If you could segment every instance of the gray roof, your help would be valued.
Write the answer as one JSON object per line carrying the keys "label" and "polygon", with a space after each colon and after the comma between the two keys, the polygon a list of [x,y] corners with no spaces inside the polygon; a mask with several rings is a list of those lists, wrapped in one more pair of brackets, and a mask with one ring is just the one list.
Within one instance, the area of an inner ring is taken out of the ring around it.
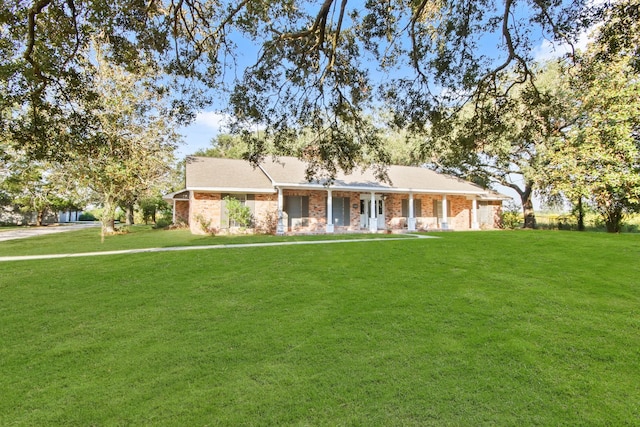
{"label": "gray roof", "polygon": [[186,158],[186,190],[197,190],[237,192],[266,193],[272,193],[276,191],[268,177],[259,168],[255,168],[248,162],[243,160],[202,157],[195,157],[191,156]]}
{"label": "gray roof", "polygon": [[277,159],[267,159],[257,168],[242,160],[201,157],[188,157],[186,169],[186,190],[192,190],[261,193],[274,193],[277,187],[307,189],[326,189],[354,191],[401,192],[478,195],[485,199],[490,198],[499,199],[501,195],[467,181],[420,167],[398,166],[389,166],[387,170],[390,182],[382,182],[376,178],[371,169],[356,169],[350,174],[338,173],[334,181],[327,186],[326,180],[308,182],[305,177],[306,163],[294,157],[281,157]]}
{"label": "gray roof", "polygon": [[[328,187],[334,189],[399,192],[463,194],[483,194],[488,191],[473,183],[447,175],[441,174],[422,167],[396,166],[389,166],[387,172],[391,183],[379,181],[371,169],[357,169],[350,174],[338,173],[334,181]],[[325,187],[327,181],[318,181],[308,182],[305,178],[306,164],[298,159],[290,157],[282,157],[277,160],[268,160],[260,165],[276,186],[307,188]]]}

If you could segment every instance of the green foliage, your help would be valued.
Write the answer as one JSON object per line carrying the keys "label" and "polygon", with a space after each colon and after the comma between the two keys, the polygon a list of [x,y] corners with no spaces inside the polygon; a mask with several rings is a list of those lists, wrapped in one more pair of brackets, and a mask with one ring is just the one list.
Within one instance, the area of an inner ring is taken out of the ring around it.
{"label": "green foliage", "polygon": [[[524,80],[532,74],[527,60],[533,44],[539,42],[540,30],[547,39],[563,41],[578,34],[589,22],[584,0],[573,0],[570,5],[554,2],[418,1],[354,2],[330,0],[313,4],[301,0],[258,2],[242,1],[139,2],[128,0],[104,2],[48,0],[36,3],[16,2],[4,4],[1,52],[4,61],[0,71],[3,92],[1,110],[24,106],[18,118],[5,121],[15,143],[42,157],[61,156],[85,145],[81,136],[91,132],[94,122],[76,107],[101,97],[102,92],[91,84],[95,63],[87,57],[92,37],[101,34],[109,48],[109,64],[129,70],[143,70],[150,78],[150,86],[173,97],[167,116],[191,119],[194,112],[222,97],[235,121],[230,128],[247,143],[249,158],[257,162],[269,147],[288,153],[306,131],[313,135],[300,154],[310,161],[310,173],[322,168],[332,175],[339,169],[351,170],[357,163],[376,163],[388,161],[378,124],[369,119],[370,112],[384,102],[397,112],[394,122],[413,129],[423,128],[470,93],[488,93],[495,89],[511,63],[518,72],[511,80]],[[505,40],[497,52],[477,47],[498,40]],[[257,57],[255,64],[235,69],[249,57]],[[254,129],[264,129],[264,138],[257,138]],[[53,138],[71,129],[71,137]],[[255,46],[256,54],[244,51],[247,46]]]}
{"label": "green foliage", "polygon": [[568,66],[564,74],[571,88],[564,103],[573,107],[574,118],[572,125],[563,130],[548,151],[546,164],[547,182],[552,192],[564,194],[571,201],[585,199],[600,213],[608,231],[619,232],[623,217],[640,209],[640,121],[640,77],[631,66],[631,58],[622,55],[603,63],[599,54],[603,47],[594,43],[580,58],[579,64]]}
{"label": "green foliage", "polygon": [[198,156],[222,158],[242,159],[246,157],[248,151],[248,147],[239,137],[231,135],[224,134],[214,137],[211,141],[211,148],[199,150],[192,154]]}
{"label": "green foliage", "polygon": [[[229,249],[84,258],[0,263],[3,320],[0,373],[0,424],[35,425],[113,425],[117,424],[204,425],[212,422],[227,425],[528,425],[624,425],[638,418],[638,305],[638,236],[597,233],[499,232],[484,233],[448,233],[441,238],[343,244]],[[185,231],[160,231],[134,227],[129,235],[107,237],[104,243],[123,242],[171,246],[172,242],[214,242],[221,238],[191,236]],[[83,235],[100,247],[99,239],[85,231]],[[224,242],[249,242],[249,238],[225,238]],[[429,268],[415,268],[428,261]]]}
{"label": "green foliage", "polygon": [[514,204],[512,203],[502,208],[501,216],[501,220],[502,228],[508,229],[512,229],[519,228],[523,223],[521,210]]}
{"label": "green foliage", "polygon": [[228,217],[231,223],[243,228],[249,227],[252,222],[252,216],[250,208],[244,204],[239,200],[231,196],[226,196],[223,200],[225,201],[225,205],[227,210]]}
{"label": "green foliage", "polygon": [[141,212],[144,223],[147,224],[151,222],[157,223],[157,215],[165,216],[168,211],[170,211],[169,205],[164,201],[160,195],[156,195],[155,197],[149,197],[143,198],[138,201],[138,206]]}
{"label": "green foliage", "polygon": [[79,221],[96,221],[97,219],[95,215],[90,212],[82,212],[78,218]]}
{"label": "green foliage", "polygon": [[0,194],[3,198],[1,205],[12,205],[18,208],[23,212],[36,212],[36,224],[41,226],[44,216],[48,213],[69,209],[75,209],[82,205],[77,189],[70,188],[63,169],[56,163],[30,160],[24,153],[11,150],[7,152],[7,157],[0,167]]}
{"label": "green foliage", "polygon": [[196,214],[194,219],[199,226],[202,231],[207,234],[214,235],[218,232],[217,228],[211,226],[212,222],[211,218],[207,218],[201,214],[199,213],[197,214]]}
{"label": "green foliage", "polygon": [[134,73],[110,64],[107,59],[113,52],[103,51],[104,44],[103,40],[96,40],[92,46],[95,53],[97,66],[91,82],[92,88],[101,93],[100,97],[88,100],[79,107],[93,119],[91,132],[86,135],[86,147],[69,152],[66,167],[72,177],[98,194],[103,206],[103,233],[110,233],[114,231],[113,225],[118,205],[133,206],[136,200],[146,196],[168,178],[175,148],[180,137],[175,133],[171,119],[163,114],[167,107],[165,96],[152,88],[151,84],[153,75],[141,74],[153,71],[142,67]]}

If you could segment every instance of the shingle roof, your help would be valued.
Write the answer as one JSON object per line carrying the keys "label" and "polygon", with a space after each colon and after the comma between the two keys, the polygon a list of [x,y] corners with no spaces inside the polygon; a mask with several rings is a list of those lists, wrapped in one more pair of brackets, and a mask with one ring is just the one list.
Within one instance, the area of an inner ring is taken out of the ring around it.
{"label": "shingle roof", "polygon": [[268,193],[276,192],[271,182],[261,169],[255,168],[246,161],[234,159],[227,159],[203,157],[193,157],[191,156],[186,158],[186,190],[217,190],[233,192],[236,191],[249,191],[253,193]]}
{"label": "shingle roof", "polygon": [[[396,192],[407,192],[476,194],[486,193],[488,191],[477,185],[448,175],[440,174],[431,170],[419,167],[399,166],[389,166],[387,172],[391,183],[379,181],[371,170],[355,170],[350,174],[338,173],[330,187],[335,189],[372,190]],[[276,185],[300,187],[319,187],[324,185],[327,181],[320,181],[308,182],[305,178],[306,163],[291,157],[282,157],[275,161],[267,160],[260,166]]]}
{"label": "shingle roof", "polygon": [[[188,157],[186,171],[186,190],[194,190],[240,192],[276,192],[275,187],[317,189],[326,188],[326,181],[307,181],[305,177],[306,164],[297,158],[289,157],[281,157],[276,160],[267,159],[256,169],[246,161],[242,160],[201,157]],[[387,170],[391,183],[378,181],[370,169],[363,170],[358,169],[347,175],[340,172],[328,188],[336,190],[359,191],[399,192],[481,195],[485,198],[497,198],[501,195],[467,181],[420,167],[398,166],[389,166]]]}

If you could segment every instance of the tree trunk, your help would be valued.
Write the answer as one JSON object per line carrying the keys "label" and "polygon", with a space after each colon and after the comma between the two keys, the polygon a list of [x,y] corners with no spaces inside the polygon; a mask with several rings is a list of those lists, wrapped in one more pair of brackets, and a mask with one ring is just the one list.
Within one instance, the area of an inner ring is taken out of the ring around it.
{"label": "tree trunk", "polygon": [[115,233],[115,217],[116,205],[112,196],[106,196],[104,203],[102,216],[101,220],[102,228],[102,235],[109,235]]}
{"label": "tree trunk", "polygon": [[605,224],[607,232],[612,233],[619,233],[621,228],[621,224],[623,216],[622,209],[615,209],[610,211],[609,211],[604,215],[605,219]]}
{"label": "tree trunk", "polygon": [[584,216],[584,209],[582,199],[582,197],[579,197],[577,205],[578,221],[578,231],[585,231]]}
{"label": "tree trunk", "polygon": [[42,226],[43,224],[43,219],[45,215],[46,210],[38,210],[36,216],[36,226]]}
{"label": "tree trunk", "polygon": [[526,182],[524,191],[520,192],[521,199],[523,212],[524,222],[523,228],[535,229],[537,227],[535,215],[533,206],[532,197],[532,185]]}
{"label": "tree trunk", "polygon": [[133,203],[126,205],[126,210],[125,208],[126,214],[126,225],[131,226],[129,225],[134,225],[134,208]]}

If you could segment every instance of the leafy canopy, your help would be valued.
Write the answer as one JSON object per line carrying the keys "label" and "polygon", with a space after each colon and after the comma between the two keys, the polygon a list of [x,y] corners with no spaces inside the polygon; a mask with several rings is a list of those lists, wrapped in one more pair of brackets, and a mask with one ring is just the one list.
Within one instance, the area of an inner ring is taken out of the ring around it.
{"label": "leafy canopy", "polygon": [[[31,2],[2,2],[0,17],[0,53],[5,60],[0,65],[3,130],[12,132],[12,142],[28,147],[33,156],[50,157],[63,153],[84,136],[86,120],[74,109],[79,101],[100,95],[86,83],[87,76],[81,58],[92,36],[101,33],[110,45],[109,61],[135,71],[144,63],[158,72],[155,87],[174,96],[167,113],[185,119],[212,100],[216,88],[236,120],[231,129],[249,143],[251,160],[258,161],[265,153],[265,145],[284,149],[304,131],[313,133],[301,155],[309,161],[311,169],[323,168],[332,173],[338,168],[349,170],[357,163],[387,162],[379,134],[381,125],[368,116],[372,108],[386,102],[398,112],[394,123],[416,129],[437,121],[444,109],[499,90],[497,83],[509,67],[515,68],[514,81],[526,81],[531,75],[532,48],[543,38],[572,42],[581,29],[599,17],[584,8],[584,0],[517,1],[469,0],[389,0],[383,1],[325,0],[319,3],[300,0],[189,0],[117,0],[111,1],[65,0],[35,0]],[[74,137],[66,140],[47,138],[48,133],[71,129]],[[264,129],[266,140],[258,138],[248,129]],[[5,111],[19,105],[18,112],[7,117]]]}

